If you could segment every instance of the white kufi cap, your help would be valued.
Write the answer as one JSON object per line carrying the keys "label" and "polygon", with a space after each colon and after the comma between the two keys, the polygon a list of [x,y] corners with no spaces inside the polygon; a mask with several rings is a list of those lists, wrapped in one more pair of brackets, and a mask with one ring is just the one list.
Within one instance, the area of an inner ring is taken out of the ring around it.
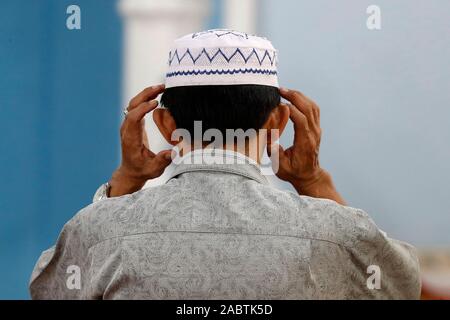
{"label": "white kufi cap", "polygon": [[207,85],[223,85],[254,84],[278,87],[277,66],[277,54],[270,41],[264,38],[232,30],[216,29],[186,35],[174,41],[174,45],[169,54],[168,69],[165,82],[166,88],[184,86]]}

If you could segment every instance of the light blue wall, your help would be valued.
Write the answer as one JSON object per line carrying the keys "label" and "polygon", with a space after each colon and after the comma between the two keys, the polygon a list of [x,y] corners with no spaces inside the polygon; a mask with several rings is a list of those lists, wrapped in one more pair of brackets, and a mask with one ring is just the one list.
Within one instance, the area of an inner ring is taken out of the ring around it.
{"label": "light blue wall", "polygon": [[[96,188],[107,179],[118,163],[118,135],[120,104],[121,27],[116,12],[114,0],[79,0],[75,1],[55,0],[1,0],[0,5],[0,147],[0,298],[28,298],[27,285],[31,271],[41,251],[53,245],[63,224],[81,208],[89,203]],[[66,27],[66,7],[74,3],[79,4],[82,12],[82,30],[70,32]]]}
{"label": "light blue wall", "polygon": [[[450,2],[445,0],[422,1],[418,0],[344,0],[340,1],[324,0],[307,1],[289,0],[262,0],[261,33],[271,39],[279,51],[280,63],[280,77],[282,85],[301,90],[316,101],[322,108],[323,137],[321,162],[333,175],[338,188],[351,205],[365,209],[388,234],[411,242],[417,245],[450,245]],[[381,31],[369,31],[366,27],[366,8],[372,4],[380,5],[383,25]]]}

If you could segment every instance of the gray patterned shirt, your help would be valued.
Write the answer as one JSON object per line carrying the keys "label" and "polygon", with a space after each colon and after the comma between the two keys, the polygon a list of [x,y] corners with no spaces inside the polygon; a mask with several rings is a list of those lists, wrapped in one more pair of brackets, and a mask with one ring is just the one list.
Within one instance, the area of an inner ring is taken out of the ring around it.
{"label": "gray patterned shirt", "polygon": [[42,253],[31,275],[30,286],[31,297],[35,299],[372,299],[418,299],[420,295],[420,281],[417,258],[413,246],[387,237],[363,210],[340,205],[333,201],[308,197],[277,189],[270,185],[255,164],[201,164],[178,164],[167,182],[161,186],[151,187],[129,195],[99,201],[83,209],[64,226],[55,246]]}

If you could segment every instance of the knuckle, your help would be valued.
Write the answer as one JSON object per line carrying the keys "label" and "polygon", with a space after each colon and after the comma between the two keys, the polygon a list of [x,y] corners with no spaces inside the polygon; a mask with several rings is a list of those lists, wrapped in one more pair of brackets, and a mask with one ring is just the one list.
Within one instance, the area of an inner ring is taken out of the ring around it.
{"label": "knuckle", "polygon": [[138,114],[135,112],[131,112],[133,113],[129,113],[127,117],[127,120],[134,123],[139,121]]}
{"label": "knuckle", "polygon": [[145,88],[141,90],[137,96],[137,97],[141,97],[144,93],[145,94],[148,88]]}
{"label": "knuckle", "polygon": [[154,92],[156,87],[154,86],[150,86],[144,89],[145,93],[152,93]]}
{"label": "knuckle", "polygon": [[307,117],[302,113],[300,113],[299,116],[300,121],[303,123],[308,123]]}
{"label": "knuckle", "polygon": [[293,91],[292,94],[292,98],[298,101],[302,100],[301,99],[301,96],[299,92],[297,91]]}
{"label": "knuckle", "polygon": [[308,138],[306,143],[307,143],[308,148],[314,150],[316,147],[316,143],[314,138],[310,135],[308,135]]}
{"label": "knuckle", "polygon": [[141,109],[146,107],[146,105],[147,107],[149,103],[145,101],[143,102],[142,102],[138,105],[137,109]]}
{"label": "knuckle", "polygon": [[129,102],[129,107],[133,107],[136,103],[136,97],[132,98]]}
{"label": "knuckle", "polygon": [[122,139],[125,134],[126,132],[125,124],[122,124],[122,125],[119,132],[120,134],[120,136]]}
{"label": "knuckle", "polygon": [[130,140],[128,136],[127,135],[123,135],[121,141],[123,147],[125,147],[129,146],[131,141]]}
{"label": "knuckle", "polygon": [[311,110],[314,108],[312,101],[305,100],[304,104],[306,108],[307,107],[310,111]]}
{"label": "knuckle", "polygon": [[146,99],[148,96],[153,94],[155,90],[156,89],[152,86],[146,88],[141,92],[140,97],[141,95],[142,99]]}

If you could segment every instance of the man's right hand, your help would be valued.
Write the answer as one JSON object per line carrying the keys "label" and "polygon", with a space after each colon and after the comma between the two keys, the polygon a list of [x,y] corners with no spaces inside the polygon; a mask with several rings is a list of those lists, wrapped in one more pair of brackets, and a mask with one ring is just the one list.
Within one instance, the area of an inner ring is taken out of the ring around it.
{"label": "man's right hand", "polygon": [[155,154],[150,150],[144,125],[144,119],[145,115],[157,107],[158,103],[155,99],[164,91],[164,85],[159,85],[146,88],[131,100],[127,109],[128,112],[120,129],[122,156],[121,166],[114,172],[109,183],[110,185],[109,197],[114,197],[132,193],[140,190],[149,179],[153,179],[160,176],[171,162],[171,150],[165,150]]}

